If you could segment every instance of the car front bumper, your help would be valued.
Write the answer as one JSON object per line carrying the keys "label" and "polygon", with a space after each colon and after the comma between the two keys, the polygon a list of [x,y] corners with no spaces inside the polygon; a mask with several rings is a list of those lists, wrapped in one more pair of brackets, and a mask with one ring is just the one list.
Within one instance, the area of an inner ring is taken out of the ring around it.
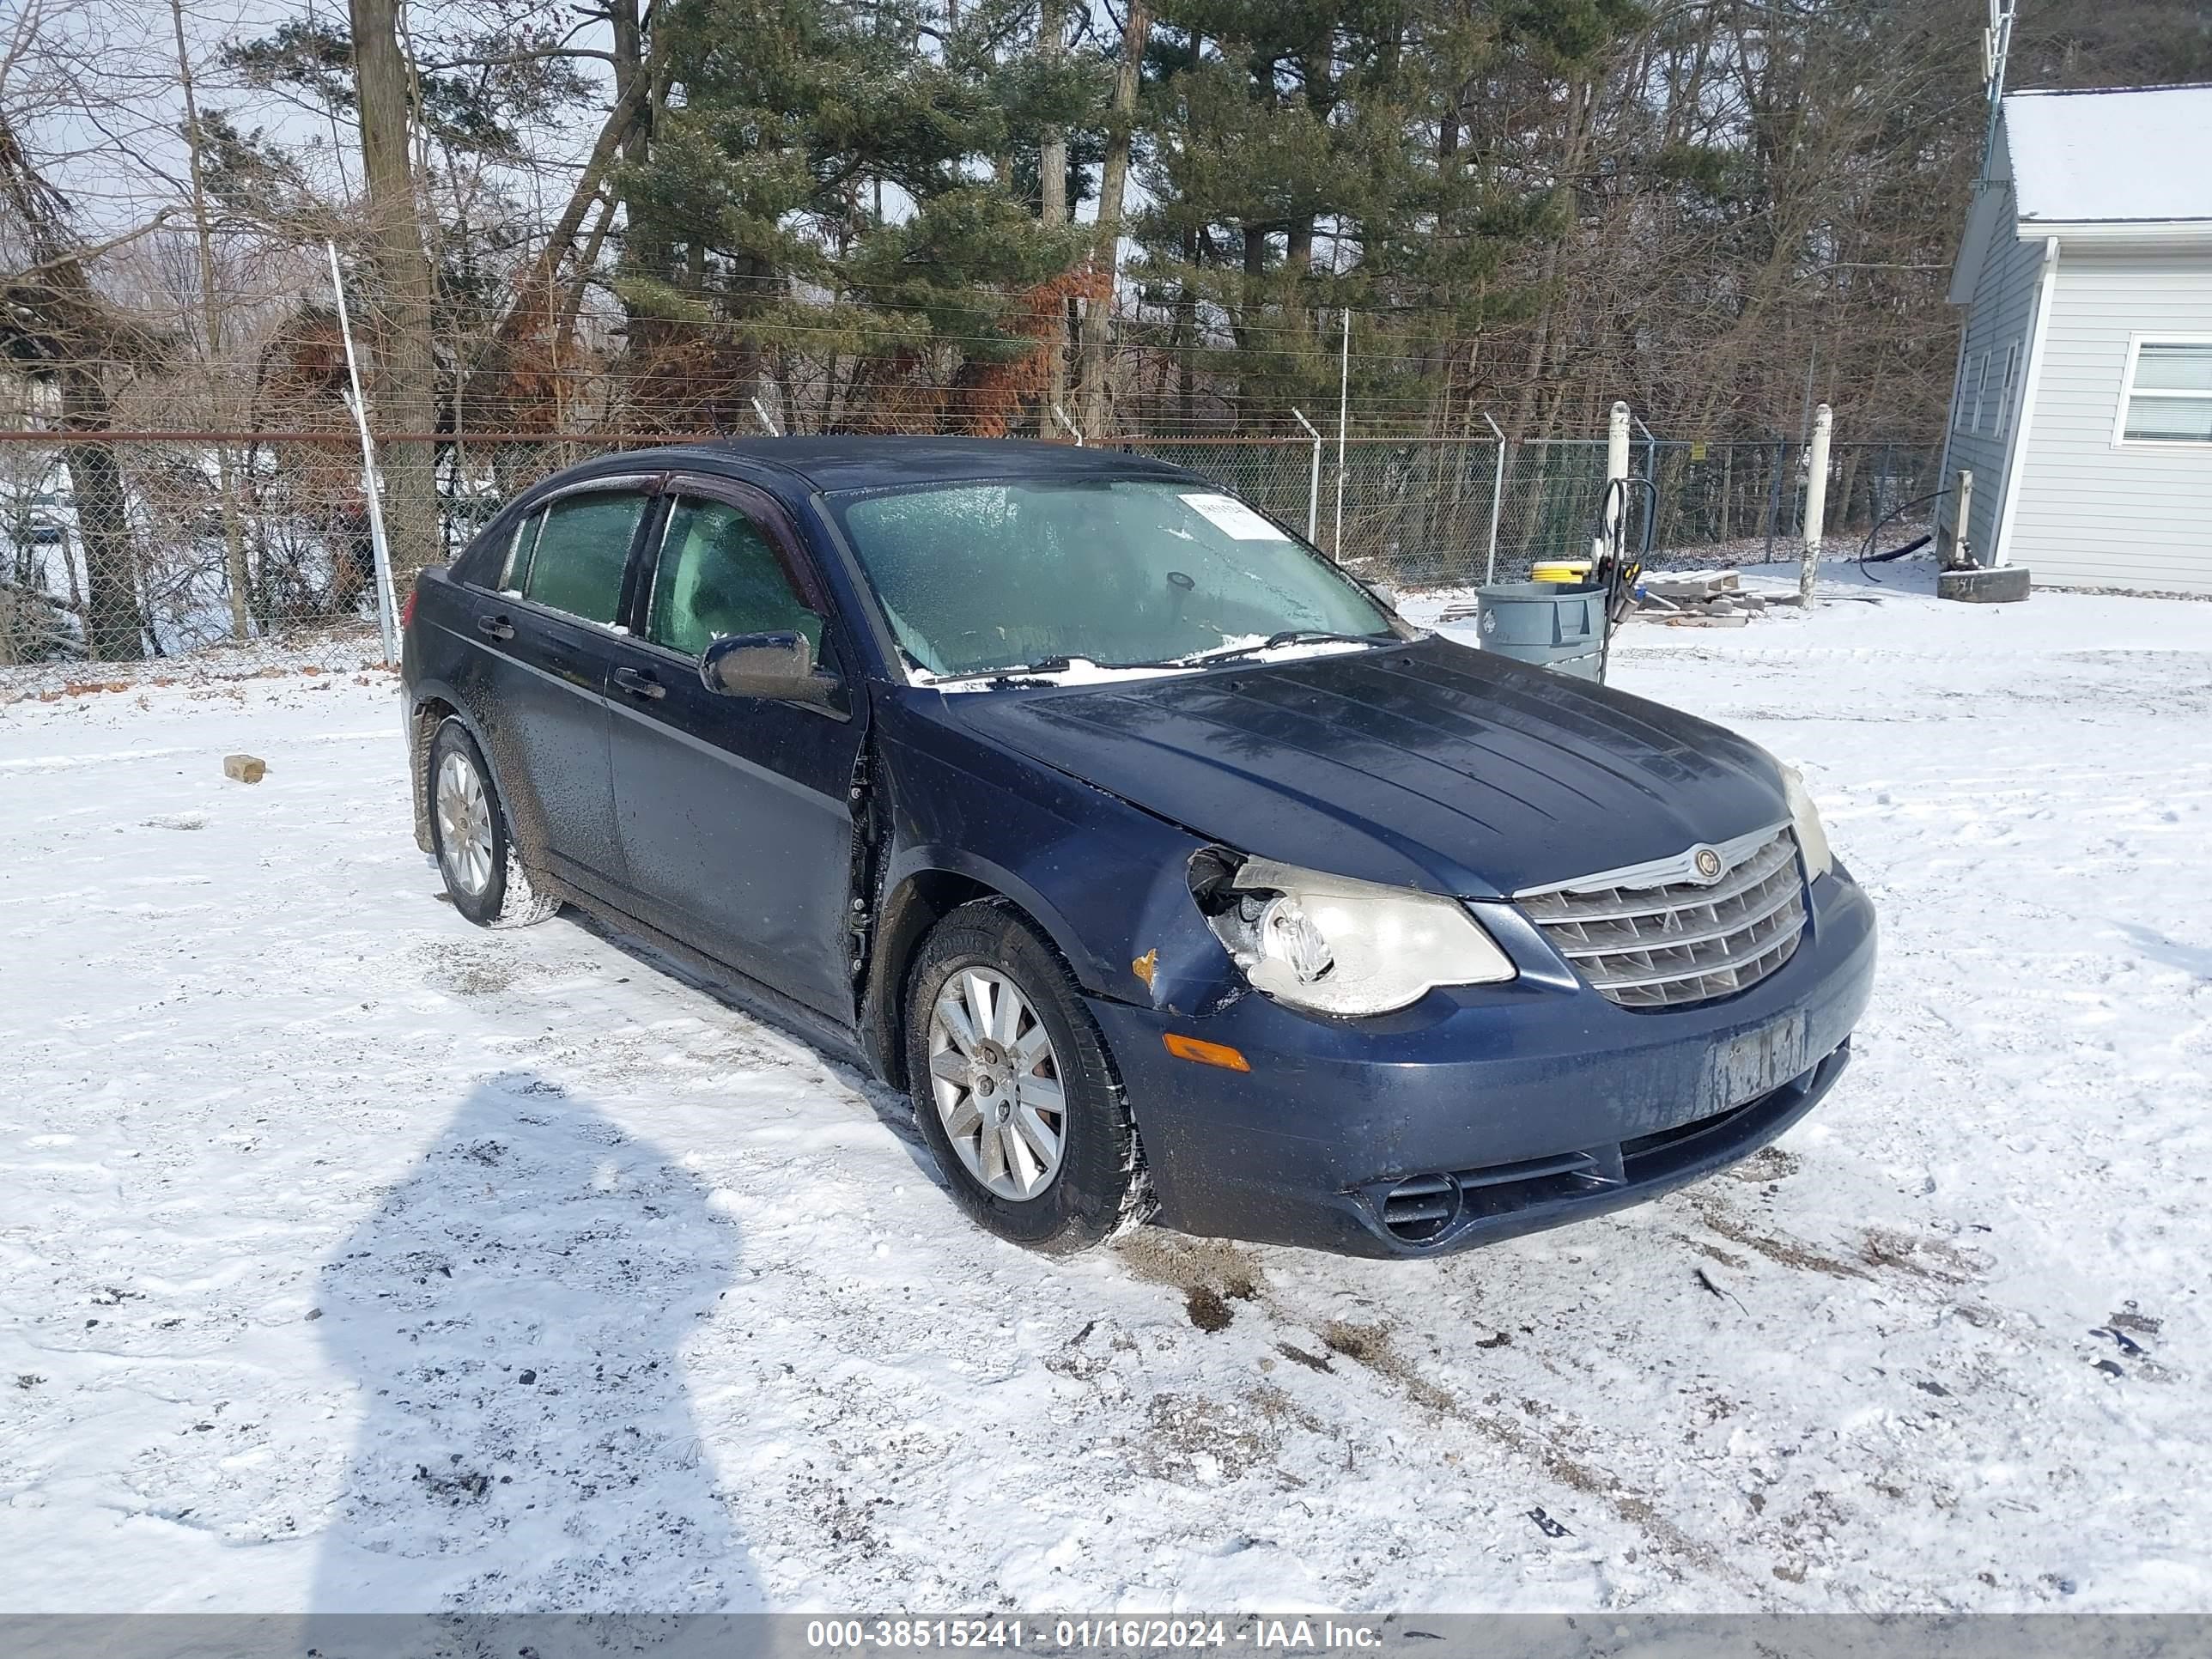
{"label": "car front bumper", "polygon": [[[1870,991],[1876,947],[1873,907],[1841,867],[1812,886],[1808,933],[1786,965],[1748,991],[1693,1007],[1648,1012],[1620,1008],[1592,991],[1528,975],[1510,984],[1433,994],[1400,1014],[1349,1023],[1301,1015],[1254,993],[1205,1018],[1188,1018],[1098,997],[1090,1002],[1126,1085],[1164,1223],[1185,1231],[1382,1257],[1430,1255],[1538,1231],[1635,1204],[1711,1173],[1768,1143],[1810,1110],[1841,1074]],[[1732,1097],[1727,1079],[1743,1073],[1716,1060],[1779,1033],[1791,1077],[1765,1077],[1753,1098]],[[1233,1047],[1250,1063],[1243,1073],[1175,1059],[1162,1041],[1171,1031]]]}

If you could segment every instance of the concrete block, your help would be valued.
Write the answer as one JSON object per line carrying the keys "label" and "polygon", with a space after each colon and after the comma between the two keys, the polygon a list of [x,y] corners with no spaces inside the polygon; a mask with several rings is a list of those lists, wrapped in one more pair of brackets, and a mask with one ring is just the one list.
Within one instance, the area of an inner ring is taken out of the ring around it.
{"label": "concrete block", "polygon": [[1938,572],[1937,595],[1942,599],[1972,603],[2010,603],[2026,600],[2030,597],[2031,574],[2028,567],[2008,565],[2001,567]]}

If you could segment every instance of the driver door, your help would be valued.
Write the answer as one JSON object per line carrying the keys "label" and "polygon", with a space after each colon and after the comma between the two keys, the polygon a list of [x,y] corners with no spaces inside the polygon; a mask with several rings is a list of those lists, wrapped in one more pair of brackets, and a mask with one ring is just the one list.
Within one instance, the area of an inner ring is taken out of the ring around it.
{"label": "driver door", "polygon": [[617,641],[609,681],[616,819],[630,886],[644,919],[699,950],[817,1009],[848,1021],[853,1012],[848,922],[854,831],[848,797],[864,733],[867,699],[849,685],[828,708],[711,691],[699,678],[699,655],[715,637],[792,629],[808,635],[824,668],[848,674],[825,599],[788,519],[769,495],[728,480],[678,476],[666,484],[636,592],[632,633]]}

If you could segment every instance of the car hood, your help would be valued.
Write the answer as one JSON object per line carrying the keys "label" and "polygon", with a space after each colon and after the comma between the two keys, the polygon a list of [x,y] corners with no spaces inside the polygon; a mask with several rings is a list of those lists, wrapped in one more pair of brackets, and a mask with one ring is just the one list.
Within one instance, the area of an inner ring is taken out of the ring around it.
{"label": "car hood", "polygon": [[948,720],[1212,840],[1252,854],[1351,877],[1473,898],[1492,897],[1675,854],[1699,842],[1722,842],[1786,818],[1787,807],[1771,758],[1735,733],[1662,706],[1431,637],[1401,647],[1301,661],[1071,690],[1007,690],[945,697]]}

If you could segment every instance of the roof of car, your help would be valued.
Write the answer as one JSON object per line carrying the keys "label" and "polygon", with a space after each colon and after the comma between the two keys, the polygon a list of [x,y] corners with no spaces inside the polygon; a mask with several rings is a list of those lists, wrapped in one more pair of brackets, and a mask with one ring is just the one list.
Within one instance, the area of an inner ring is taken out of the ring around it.
{"label": "roof of car", "polygon": [[693,461],[730,460],[776,469],[824,493],[961,480],[1185,477],[1182,470],[1148,457],[1109,448],[1012,439],[852,435],[740,439],[656,452],[632,452],[623,459],[633,465],[660,459]]}

